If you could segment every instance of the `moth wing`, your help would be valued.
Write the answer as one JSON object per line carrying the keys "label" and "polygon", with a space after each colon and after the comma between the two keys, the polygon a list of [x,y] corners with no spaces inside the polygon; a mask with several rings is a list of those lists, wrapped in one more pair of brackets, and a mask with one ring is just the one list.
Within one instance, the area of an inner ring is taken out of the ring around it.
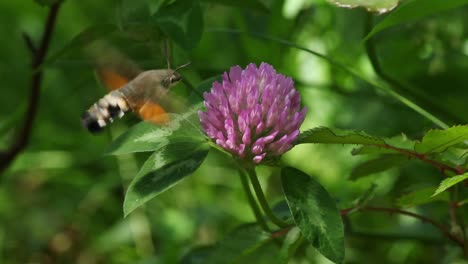
{"label": "moth wing", "polygon": [[160,125],[163,125],[170,121],[170,117],[165,108],[161,105],[157,103],[151,101],[147,101],[140,106],[136,109],[135,110],[136,114],[143,120],[152,123]]}
{"label": "moth wing", "polygon": [[122,87],[132,80],[122,75],[111,69],[103,67],[96,69],[96,73],[98,77],[101,82],[107,89],[111,91],[116,90]]}
{"label": "moth wing", "polygon": [[103,41],[97,41],[88,47],[86,51],[88,55],[91,59],[96,69],[96,73],[99,79],[108,90],[112,91],[120,88],[132,80],[142,72],[142,69],[133,61],[120,51],[112,46]]}
{"label": "moth wing", "polygon": [[180,113],[185,107],[185,105],[180,97],[173,93],[170,91],[161,98],[156,99],[152,98],[148,98],[144,103],[140,105],[135,109],[135,113],[144,121],[159,125],[163,125],[171,120],[169,113]]}

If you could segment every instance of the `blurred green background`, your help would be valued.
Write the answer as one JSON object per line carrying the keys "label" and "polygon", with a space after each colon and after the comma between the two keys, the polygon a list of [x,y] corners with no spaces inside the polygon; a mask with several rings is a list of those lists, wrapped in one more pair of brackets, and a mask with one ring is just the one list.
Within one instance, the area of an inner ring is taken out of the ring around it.
{"label": "blurred green background", "polygon": [[[38,115],[33,127],[30,143],[0,179],[0,263],[178,263],[183,255],[193,247],[214,244],[239,224],[254,221],[236,172],[220,153],[212,153],[196,173],[124,219],[122,209],[124,190],[147,156],[141,154],[115,157],[104,155],[112,140],[138,121],[130,116],[115,124],[108,131],[96,136],[90,134],[80,126],[80,115],[106,91],[96,81],[91,65],[77,48],[45,66]],[[419,138],[435,124],[398,101],[346,72],[311,54],[277,42],[238,32],[250,31],[289,41],[324,54],[370,78],[375,77],[363,44],[370,15],[363,9],[344,9],[320,0],[264,0],[268,10],[227,6],[211,1],[202,1],[204,27],[201,42],[190,52],[173,45],[173,65],[180,65],[190,60],[193,64],[182,73],[195,86],[204,80],[218,75],[235,65],[245,66],[249,63],[269,62],[280,72],[293,78],[309,111],[302,129],[324,126],[361,130],[380,136],[392,136],[403,133],[412,138]],[[383,70],[409,87],[400,92],[448,124],[467,124],[468,78],[468,8],[464,6],[386,30],[372,39]],[[393,206],[396,198],[413,189],[423,186],[437,186],[440,178],[436,170],[417,162],[355,181],[348,180],[351,169],[364,159],[351,156],[350,147],[323,145],[300,145],[284,156],[285,162],[314,175],[336,199],[341,208],[348,206],[373,184],[377,185],[373,204]],[[446,247],[442,236],[432,227],[410,218],[367,212],[350,216],[353,228],[346,241],[346,263],[455,263],[460,255],[458,250]],[[0,31],[2,35],[0,46],[0,148],[8,148],[15,136],[15,129],[22,121],[29,93],[31,56],[21,36],[26,33],[39,43],[48,9],[32,1],[0,1]],[[120,31],[108,40],[146,68],[166,68],[159,41],[141,38],[136,29],[122,23],[126,19],[131,1],[117,1],[67,0],[61,6],[48,55],[56,53],[87,27],[105,22],[119,25]],[[271,203],[278,202],[281,196],[278,172],[262,166],[258,171]],[[292,263],[330,263],[310,247],[305,247]],[[414,209],[442,220],[447,218],[447,205],[435,203],[431,207],[421,206]],[[274,263],[269,257],[269,248],[258,253],[266,263]],[[157,9],[161,1],[147,1],[152,11]],[[382,16],[373,16],[377,22]]]}

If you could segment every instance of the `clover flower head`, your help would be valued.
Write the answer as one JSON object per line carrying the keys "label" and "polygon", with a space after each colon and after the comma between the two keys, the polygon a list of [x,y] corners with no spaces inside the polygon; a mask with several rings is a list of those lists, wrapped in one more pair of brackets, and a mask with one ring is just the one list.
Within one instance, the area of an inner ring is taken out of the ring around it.
{"label": "clover flower head", "polygon": [[299,134],[299,128],[305,118],[306,108],[301,108],[301,98],[294,86],[292,79],[276,72],[272,66],[266,63],[261,63],[259,67],[254,64],[249,64],[244,70],[238,66],[232,67],[228,73],[224,72],[222,82],[214,82],[210,92],[204,94],[206,111],[199,111],[199,116],[204,133],[217,144],[237,158],[256,164],[281,155],[293,147],[293,143]]}

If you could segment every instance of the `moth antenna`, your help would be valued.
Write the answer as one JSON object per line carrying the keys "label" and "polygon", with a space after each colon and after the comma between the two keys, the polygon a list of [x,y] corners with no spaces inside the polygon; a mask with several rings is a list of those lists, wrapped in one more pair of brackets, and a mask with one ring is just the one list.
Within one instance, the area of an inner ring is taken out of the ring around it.
{"label": "moth antenna", "polygon": [[[203,95],[194,88],[187,80],[183,78],[182,81],[185,85],[189,87],[196,95],[203,99]],[[181,69],[182,68],[189,66],[192,62],[190,61],[186,63],[177,67],[174,71],[174,73]]]}
{"label": "moth antenna", "polygon": [[166,61],[166,62],[168,69],[171,69],[170,58],[169,60],[170,53],[170,49],[169,44],[167,38],[163,43],[163,50]]}
{"label": "moth antenna", "polygon": [[181,69],[188,66],[193,62],[190,61],[186,63],[177,67],[178,68],[174,69],[174,72],[176,72]]}

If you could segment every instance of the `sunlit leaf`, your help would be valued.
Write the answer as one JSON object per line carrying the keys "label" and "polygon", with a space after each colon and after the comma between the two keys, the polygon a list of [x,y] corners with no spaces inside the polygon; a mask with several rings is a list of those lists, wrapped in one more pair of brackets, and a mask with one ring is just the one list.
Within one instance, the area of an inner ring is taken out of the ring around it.
{"label": "sunlit leaf", "polygon": [[468,4],[468,0],[452,0],[448,1],[434,0],[413,0],[411,1],[406,1],[377,24],[365,38],[368,39],[377,33],[387,28],[406,23],[431,15],[441,12]]}
{"label": "sunlit leaf", "polygon": [[384,140],[380,138],[371,136],[363,132],[353,131],[346,131],[337,129],[333,129],[325,127],[318,127],[304,132],[300,134],[299,138],[295,144],[314,143],[342,144],[351,144],[374,145],[381,145],[385,144]]}
{"label": "sunlit leaf", "polygon": [[435,196],[446,190],[451,187],[455,185],[468,179],[468,173],[464,173],[466,174],[459,175],[445,179],[441,182],[439,186],[432,196]]}
{"label": "sunlit leaf", "polygon": [[175,114],[171,114],[171,120],[167,125],[159,126],[146,122],[142,122],[134,126],[116,139],[111,145],[106,153],[113,155],[117,155],[138,152],[143,152],[154,151],[161,147],[166,145],[170,142],[199,142],[204,141],[204,137],[200,129],[197,112],[201,105],[199,105],[180,115]]}
{"label": "sunlit leaf", "polygon": [[204,2],[223,5],[241,8],[249,10],[257,11],[265,13],[269,13],[269,10],[262,1],[256,0],[238,0],[234,1],[230,0],[203,0],[203,3]]}
{"label": "sunlit leaf", "polygon": [[135,209],[166,190],[173,186],[192,173],[200,166],[208,153],[209,148],[207,143],[188,142],[183,143],[172,143],[165,146],[161,149],[150,156],[129,186],[125,196],[124,205],[124,215],[126,216]]}
{"label": "sunlit leaf", "polygon": [[433,202],[436,201],[448,201],[449,197],[448,193],[443,193],[439,195],[435,196],[431,196],[433,195],[436,189],[435,187],[429,187],[421,189],[409,193],[404,195],[397,199],[396,204],[400,207],[412,207]]}
{"label": "sunlit leaf", "polygon": [[368,10],[368,11],[377,12],[381,14],[384,13],[388,12],[392,10],[398,5],[399,1],[400,0],[328,0],[328,1],[341,7],[349,8],[362,7]]}
{"label": "sunlit leaf", "polygon": [[172,40],[183,48],[189,50],[193,49],[199,42],[201,38],[203,30],[203,16],[199,1],[195,0],[189,0],[185,1],[175,1],[174,3],[161,7],[152,17],[156,23],[166,35],[168,35]]}
{"label": "sunlit leaf", "polygon": [[310,241],[315,248],[323,255],[336,263],[342,263],[344,258],[344,232],[343,225],[339,210],[337,208],[335,201],[322,186],[311,177],[303,172],[294,168],[288,167],[282,169],[281,176],[283,188],[287,201],[296,224],[300,229],[305,238]]}
{"label": "sunlit leaf", "polygon": [[[107,153],[113,155],[118,155],[136,152],[144,152],[153,151],[169,143],[168,136],[171,135],[172,131],[167,131],[162,128],[150,123],[146,122],[141,122],[130,128],[124,133],[115,140],[113,141],[108,150]],[[150,139],[146,136],[150,134],[155,136]],[[161,131],[159,136],[155,135],[159,131]]]}
{"label": "sunlit leaf", "polygon": [[409,160],[406,156],[395,154],[391,154],[387,155],[383,155],[375,159],[366,161],[358,165],[352,170],[350,178],[351,180],[355,180],[362,177],[372,174],[378,173],[392,168],[403,164]]}
{"label": "sunlit leaf", "polygon": [[271,240],[271,236],[260,228],[258,225],[245,225],[237,228],[226,236],[225,238],[216,245],[210,257],[203,263],[210,264],[240,263],[238,261],[243,257],[250,254],[263,245]]}
{"label": "sunlit leaf", "polygon": [[443,130],[431,130],[423,137],[422,141],[415,144],[415,151],[422,153],[430,153],[441,152],[445,151],[448,147],[453,146],[462,142],[468,139],[468,125],[464,125],[462,126],[456,126]]}

